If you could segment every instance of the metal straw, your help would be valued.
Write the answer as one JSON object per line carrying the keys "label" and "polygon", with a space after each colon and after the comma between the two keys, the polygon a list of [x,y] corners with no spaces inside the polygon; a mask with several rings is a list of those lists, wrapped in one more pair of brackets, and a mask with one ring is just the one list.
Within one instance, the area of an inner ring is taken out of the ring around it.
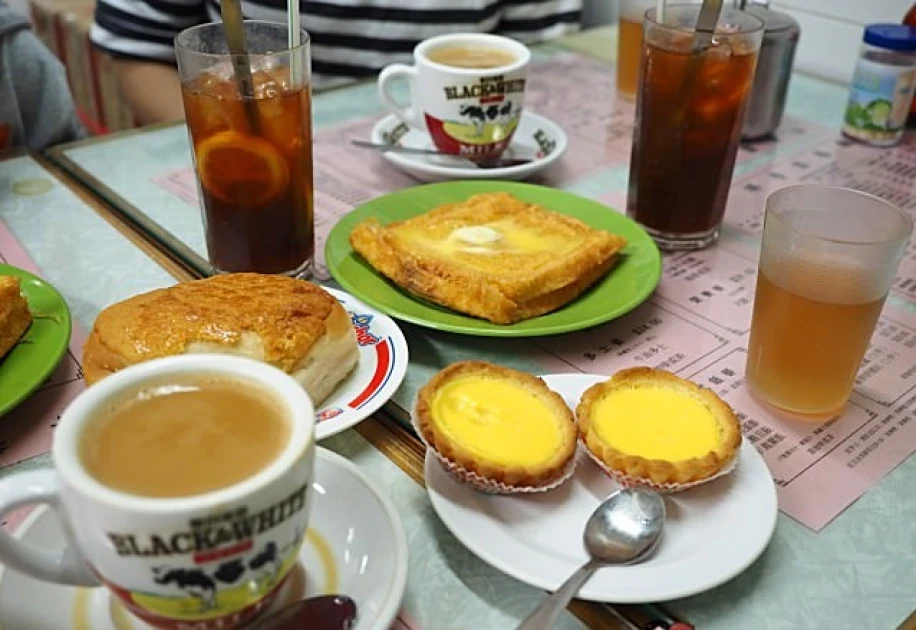
{"label": "metal straw", "polygon": [[250,60],[245,34],[243,17],[241,9],[240,0],[221,0],[220,4],[224,30],[229,50],[235,77],[245,108],[251,133],[257,134],[259,130],[259,115],[255,98],[255,89]]}
{"label": "metal straw", "polygon": [[287,0],[288,26],[288,46],[290,50],[290,87],[294,89],[299,88],[304,78],[302,75],[302,64],[299,57],[300,51],[295,50],[301,45],[301,38],[300,34],[301,28],[301,24],[299,0]]}

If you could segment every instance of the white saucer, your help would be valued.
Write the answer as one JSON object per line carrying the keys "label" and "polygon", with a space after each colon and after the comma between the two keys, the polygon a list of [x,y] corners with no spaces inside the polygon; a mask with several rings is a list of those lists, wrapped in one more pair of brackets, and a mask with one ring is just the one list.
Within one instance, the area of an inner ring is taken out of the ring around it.
{"label": "white saucer", "polygon": [[[314,503],[310,527],[300,553],[300,564],[294,569],[273,606],[280,606],[305,596],[338,593],[346,594],[357,603],[358,618],[354,630],[389,630],[398,613],[406,586],[408,554],[404,529],[393,505],[354,464],[332,452],[319,447],[316,465]],[[36,580],[0,566],[0,629],[9,630],[147,630],[148,626],[127,615],[119,603],[114,604],[107,589],[69,587]],[[14,535],[34,546],[56,549],[63,545],[59,523],[51,510],[41,507],[33,511]]]}
{"label": "white saucer", "polygon": [[[462,159],[445,156],[432,156],[387,152],[382,153],[384,159],[421,181],[430,182],[457,179],[479,179],[524,180],[546,169],[558,160],[566,150],[568,142],[566,134],[557,124],[546,117],[524,110],[510,145],[502,156],[506,158],[529,156],[541,156],[529,163],[505,168],[480,169]],[[376,143],[392,143],[407,147],[429,149],[434,148],[427,133],[409,127],[392,115],[388,115],[377,123],[372,130],[372,141]]]}
{"label": "white saucer", "polygon": [[[775,484],[761,456],[747,440],[743,442],[736,471],[702,486],[665,497],[668,518],[658,551],[644,563],[629,566],[600,568],[584,586],[577,597],[588,600],[614,603],[648,603],[687,597],[710,589],[741,573],[763,552],[774,532],[778,513]],[[593,509],[618,486],[582,452],[578,453],[579,464],[573,478],[555,490],[523,497],[486,495],[450,479],[432,453],[426,453],[425,480],[431,502],[442,521],[469,550],[499,570],[528,584],[552,591],[588,558],[582,544],[582,530]],[[544,381],[574,409],[584,389],[608,377],[578,374],[544,375]]]}
{"label": "white saucer", "polygon": [[371,415],[392,397],[404,379],[408,363],[408,348],[403,334],[395,322],[386,315],[370,307],[344,291],[323,287],[343,305],[350,315],[357,332],[360,354],[359,363],[351,374],[337,387],[316,412],[318,421],[316,433],[319,440],[329,437],[353,426]]}

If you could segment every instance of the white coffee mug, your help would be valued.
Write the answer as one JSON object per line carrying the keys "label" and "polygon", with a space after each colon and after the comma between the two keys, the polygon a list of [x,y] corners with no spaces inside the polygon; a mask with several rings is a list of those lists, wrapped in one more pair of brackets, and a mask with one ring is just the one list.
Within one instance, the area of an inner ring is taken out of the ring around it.
{"label": "white coffee mug", "polygon": [[[103,379],[80,394],[65,411],[54,433],[52,449],[53,469],[26,472],[0,480],[0,517],[21,505],[48,504],[60,520],[69,546],[63,552],[35,549],[0,531],[0,560],[10,568],[43,580],[72,585],[107,586],[136,617],[158,628],[203,630],[236,628],[254,618],[272,602],[294,564],[309,521],[315,454],[315,417],[312,402],[298,383],[279,369],[257,361],[225,355],[199,354],[164,358],[134,365]],[[270,393],[283,406],[290,427],[288,443],[278,457],[257,473],[229,487],[197,495],[177,498],[149,498],[114,490],[91,477],[80,461],[78,447],[83,430],[107,405],[146,384],[189,375],[220,376],[243,381]]]}
{"label": "white coffee mug", "polygon": [[[414,48],[415,65],[393,64],[383,69],[379,76],[378,85],[379,96],[386,108],[403,122],[411,127],[428,132],[434,145],[442,152],[480,159],[491,159],[499,156],[508,146],[522,115],[527,72],[531,54],[525,45],[510,38],[488,34],[469,33],[442,35],[425,40]],[[468,68],[445,65],[431,60],[427,55],[432,51],[445,47],[486,48],[508,53],[512,60],[508,65],[492,68]],[[410,104],[406,108],[399,105],[391,95],[392,82],[405,78],[409,84]]]}

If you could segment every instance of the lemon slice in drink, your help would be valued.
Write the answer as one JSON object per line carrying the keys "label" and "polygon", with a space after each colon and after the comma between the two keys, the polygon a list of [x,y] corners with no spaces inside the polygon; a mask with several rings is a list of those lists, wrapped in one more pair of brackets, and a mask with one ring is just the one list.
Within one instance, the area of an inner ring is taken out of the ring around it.
{"label": "lemon slice in drink", "polygon": [[265,140],[236,131],[229,130],[217,133],[200,142],[197,148],[197,165],[202,186],[208,194],[225,203],[240,206],[261,206],[274,201],[286,191],[290,177],[289,168],[283,155],[270,143]]}

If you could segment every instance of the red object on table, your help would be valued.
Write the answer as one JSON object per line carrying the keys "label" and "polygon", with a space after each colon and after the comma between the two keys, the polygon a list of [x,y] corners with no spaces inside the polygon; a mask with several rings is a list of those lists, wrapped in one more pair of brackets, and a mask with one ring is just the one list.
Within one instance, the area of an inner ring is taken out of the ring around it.
{"label": "red object on table", "polygon": [[[903,19],[903,24],[916,27],[916,4],[915,2]],[[910,120],[911,123],[916,122],[916,95],[911,103]]]}

